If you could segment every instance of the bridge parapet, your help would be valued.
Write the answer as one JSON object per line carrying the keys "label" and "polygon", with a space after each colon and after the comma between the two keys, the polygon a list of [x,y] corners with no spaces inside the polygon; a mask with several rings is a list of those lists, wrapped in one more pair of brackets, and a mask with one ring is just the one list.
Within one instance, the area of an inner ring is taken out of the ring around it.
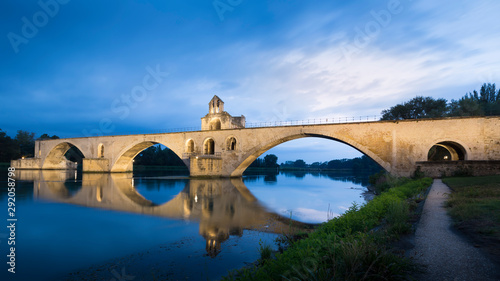
{"label": "bridge parapet", "polygon": [[307,137],[317,137],[342,142],[358,150],[374,160],[390,173],[400,176],[411,176],[417,168],[417,162],[428,161],[435,155],[436,159],[476,161],[500,161],[500,116],[476,117],[364,122],[248,128],[222,129],[174,133],[110,136],[37,141],[35,154],[37,158],[12,161],[12,165],[19,169],[71,169],[64,155],[71,148],[77,148],[84,157],[82,161],[84,172],[125,172],[133,170],[133,159],[142,151],[153,145],[160,144],[165,145],[181,158],[190,171],[190,176],[223,177],[240,177],[248,166],[258,157],[277,145],[292,140]]}

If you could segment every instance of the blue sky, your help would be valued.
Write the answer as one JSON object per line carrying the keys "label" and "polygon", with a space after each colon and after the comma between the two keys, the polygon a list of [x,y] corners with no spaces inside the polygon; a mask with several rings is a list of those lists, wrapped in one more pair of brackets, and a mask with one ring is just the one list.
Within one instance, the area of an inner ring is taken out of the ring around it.
{"label": "blue sky", "polygon": [[[200,118],[208,112],[208,100],[215,94],[224,99],[229,114],[246,116],[248,122],[263,122],[351,116],[379,115],[382,110],[418,95],[456,99],[484,83],[500,81],[500,25],[498,21],[499,1],[430,0],[338,1],[299,1],[291,0],[261,1],[230,0],[138,1],[112,1],[42,0],[38,1],[4,1],[0,4],[2,41],[0,39],[1,68],[0,85],[1,129],[13,137],[19,129],[71,138],[100,131],[106,133],[139,132],[160,129],[200,126]],[[308,162],[358,156],[356,151],[330,141],[314,139],[293,141],[273,149],[283,161],[303,158]]]}

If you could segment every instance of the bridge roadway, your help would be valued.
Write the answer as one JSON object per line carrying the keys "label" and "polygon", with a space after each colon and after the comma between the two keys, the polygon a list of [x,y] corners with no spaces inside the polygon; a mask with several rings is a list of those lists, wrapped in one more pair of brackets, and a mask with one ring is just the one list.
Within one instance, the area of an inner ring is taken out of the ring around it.
{"label": "bridge roadway", "polygon": [[84,157],[81,163],[84,172],[128,172],[133,170],[133,158],[142,151],[155,144],[162,144],[168,147],[182,159],[188,168],[191,176],[214,177],[240,177],[246,168],[257,158],[268,150],[284,142],[305,137],[318,137],[341,142],[353,147],[371,158],[392,174],[400,176],[410,176],[416,169],[417,162],[427,161],[429,152],[433,146],[440,146],[449,151],[452,161],[463,160],[500,160],[500,117],[471,117],[347,123],[339,124],[325,124],[208,130],[172,133],[89,137],[36,141],[35,158],[13,160],[12,165],[19,169],[66,169],[75,168],[75,163],[68,162],[64,156],[71,147],[77,147]]}

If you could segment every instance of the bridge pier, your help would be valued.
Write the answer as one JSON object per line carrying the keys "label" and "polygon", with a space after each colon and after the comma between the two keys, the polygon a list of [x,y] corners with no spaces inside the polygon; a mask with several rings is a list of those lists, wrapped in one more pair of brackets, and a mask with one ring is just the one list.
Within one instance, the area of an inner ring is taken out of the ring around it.
{"label": "bridge pier", "polygon": [[[109,159],[103,158],[86,158],[82,159],[82,161],[83,166],[82,168],[82,172],[86,172],[103,173],[110,172],[110,168]],[[128,171],[124,171],[122,172],[126,172]]]}
{"label": "bridge pier", "polygon": [[190,172],[190,176],[195,177],[230,177],[230,173],[225,173],[224,165],[222,157],[221,157],[220,153],[215,155],[196,155],[190,156],[189,161],[189,165],[188,167]]}
{"label": "bridge pier", "polygon": [[43,170],[41,169],[48,170],[70,170],[77,169],[78,164],[75,162],[69,161],[65,159],[60,159],[60,161],[46,161],[42,167],[42,158],[23,158],[25,159],[11,160],[11,167],[20,170]]}

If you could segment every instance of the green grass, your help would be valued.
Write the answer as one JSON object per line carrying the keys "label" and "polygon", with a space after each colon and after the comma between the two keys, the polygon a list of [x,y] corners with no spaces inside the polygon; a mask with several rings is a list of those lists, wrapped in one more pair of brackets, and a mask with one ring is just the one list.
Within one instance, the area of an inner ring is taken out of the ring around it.
{"label": "green grass", "polygon": [[272,257],[272,249],[270,245],[266,244],[265,244],[261,241],[259,241],[259,247],[260,259],[260,263],[264,263]]}
{"label": "green grass", "polygon": [[[305,238],[294,242],[281,254],[276,254],[276,258],[267,260],[263,265],[244,269],[231,273],[222,280],[402,280],[411,279],[411,274],[418,270],[418,267],[405,257],[393,251],[386,246],[393,238],[407,231],[407,223],[409,216],[407,201],[415,201],[432,183],[432,179],[427,178],[419,180],[406,181],[403,185],[391,188],[363,206],[355,204],[343,215],[322,224],[316,231],[311,233]],[[379,225],[384,225],[377,231],[372,230]]]}
{"label": "green grass", "polygon": [[387,223],[390,227],[389,231],[395,233],[401,234],[409,232],[411,226],[408,222],[410,214],[410,210],[409,206],[410,206],[408,202],[401,200],[396,201],[392,202],[388,205],[386,216]]}
{"label": "green grass", "polygon": [[480,187],[500,187],[500,175],[495,175],[493,176],[471,177],[458,177],[446,178],[442,180],[451,188],[459,188],[475,186]]}
{"label": "green grass", "polygon": [[477,246],[484,247],[500,261],[500,176],[486,176],[482,177],[464,177],[446,178],[442,180],[453,190],[447,202],[448,211],[454,222],[456,227],[471,238]]}

